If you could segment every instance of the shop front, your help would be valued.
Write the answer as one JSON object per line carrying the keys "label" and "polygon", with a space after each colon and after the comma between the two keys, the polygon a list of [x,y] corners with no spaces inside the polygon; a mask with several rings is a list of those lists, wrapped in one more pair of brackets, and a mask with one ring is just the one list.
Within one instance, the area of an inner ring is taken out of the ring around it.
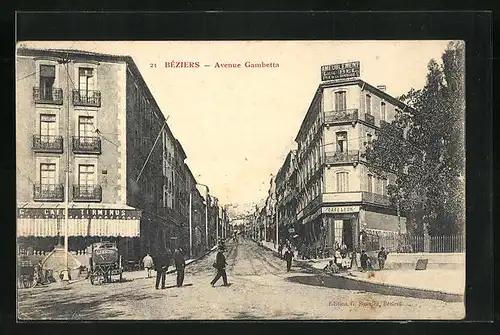
{"label": "shop front", "polygon": [[71,204],[68,210],[68,224],[66,228],[65,209],[61,206],[47,203],[21,204],[17,210],[17,233],[18,245],[20,252],[31,254],[46,254],[54,249],[56,245],[63,244],[66,231],[68,236],[68,250],[75,254],[86,254],[90,245],[95,242],[107,240],[117,242],[122,253],[128,254],[130,249],[134,249],[136,244],[139,244],[141,211],[125,205],[103,204],[97,204],[84,206],[75,204]]}
{"label": "shop front", "polygon": [[346,246],[348,251],[354,251],[357,245],[357,237],[359,233],[359,218],[360,206],[329,206],[320,208],[320,219],[325,235],[325,247],[335,249],[344,245]]}

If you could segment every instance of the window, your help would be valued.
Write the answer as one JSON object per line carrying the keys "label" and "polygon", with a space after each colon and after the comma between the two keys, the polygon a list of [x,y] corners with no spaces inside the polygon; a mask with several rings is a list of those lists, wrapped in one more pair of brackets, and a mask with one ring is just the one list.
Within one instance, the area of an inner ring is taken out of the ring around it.
{"label": "window", "polygon": [[369,174],[368,175],[368,186],[367,184],[368,191],[369,193],[373,193],[373,186],[374,180],[373,175]]}
{"label": "window", "polygon": [[387,196],[387,182],[388,182],[386,178],[383,178],[381,181],[381,194]]}
{"label": "window", "polygon": [[55,185],[56,183],[56,164],[52,163],[46,164],[48,163],[44,163],[40,164],[40,184],[43,185]]}
{"label": "window", "polygon": [[336,132],[337,151],[342,153],[347,152],[347,132],[338,132],[337,134]]}
{"label": "window", "polygon": [[57,134],[56,127],[56,116],[51,114],[41,114],[40,117],[40,134],[42,137],[42,141],[48,141],[55,140],[54,136]]}
{"label": "window", "polygon": [[348,173],[346,172],[340,172],[336,174],[337,178],[337,192],[347,192],[348,190]]}
{"label": "window", "polygon": [[367,114],[371,114],[371,97],[368,93],[366,96],[365,103],[366,112]]}
{"label": "window", "polygon": [[346,92],[344,91],[340,91],[342,92],[335,92],[335,110],[338,111],[342,111],[346,109]]}
{"label": "window", "polygon": [[42,99],[45,99],[52,100],[52,91],[55,79],[55,66],[53,65],[40,65],[40,94]]}
{"label": "window", "polygon": [[371,144],[372,140],[372,134],[368,133],[367,133],[366,137],[367,135],[367,144]]}
{"label": "window", "polygon": [[381,102],[381,120],[386,121],[386,104],[385,102]]}
{"label": "window", "polygon": [[78,120],[78,134],[80,142],[89,142],[92,140],[91,138],[94,132],[94,118],[90,116],[80,116]]}
{"label": "window", "polygon": [[95,178],[94,169],[94,165],[85,165],[81,164],[83,165],[79,165],[78,173],[78,177],[79,185],[85,186],[94,185],[94,176]]}
{"label": "window", "polygon": [[91,68],[79,68],[79,88],[80,94],[87,95],[88,95],[88,92],[94,89],[94,82],[93,69]]}

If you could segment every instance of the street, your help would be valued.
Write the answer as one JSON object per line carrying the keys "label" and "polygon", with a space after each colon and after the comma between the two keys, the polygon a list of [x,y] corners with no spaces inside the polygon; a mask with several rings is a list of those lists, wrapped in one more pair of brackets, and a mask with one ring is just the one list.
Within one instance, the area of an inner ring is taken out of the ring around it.
{"label": "street", "polygon": [[286,272],[286,263],[254,242],[240,238],[238,242],[234,241],[228,242],[226,256],[229,287],[223,287],[221,278],[214,289],[209,283],[215,274],[212,264],[216,258],[214,253],[187,266],[184,286],[180,288],[175,287],[175,273],[167,275],[167,290],[155,290],[154,285],[155,278],[144,278],[144,272],[124,272],[124,282],[92,286],[88,280],[64,286],[54,284],[44,287],[18,290],[18,317],[22,320],[46,320],[133,319],[138,320],[195,319],[398,319],[457,318],[463,316],[463,302],[452,303],[435,300],[410,298],[358,291],[337,289],[321,286],[321,276],[294,265],[289,273]]}

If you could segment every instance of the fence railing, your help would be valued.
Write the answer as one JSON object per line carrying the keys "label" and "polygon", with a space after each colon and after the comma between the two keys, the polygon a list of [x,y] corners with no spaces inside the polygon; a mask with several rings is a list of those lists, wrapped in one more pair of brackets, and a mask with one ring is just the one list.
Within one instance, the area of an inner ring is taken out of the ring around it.
{"label": "fence railing", "polygon": [[366,237],[364,247],[366,251],[374,251],[378,250],[382,247],[390,252],[403,253],[417,253],[421,252],[442,253],[465,252],[465,237],[461,235],[447,235],[435,236],[413,235],[403,234],[399,237],[397,233],[393,234],[378,233],[370,232]]}

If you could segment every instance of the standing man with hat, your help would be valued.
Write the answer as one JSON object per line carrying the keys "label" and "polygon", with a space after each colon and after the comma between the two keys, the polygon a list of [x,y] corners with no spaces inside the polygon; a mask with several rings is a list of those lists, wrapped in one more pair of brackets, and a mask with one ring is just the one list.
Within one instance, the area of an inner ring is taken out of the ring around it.
{"label": "standing man with hat", "polygon": [[226,265],[227,265],[225,257],[223,253],[224,249],[223,246],[219,246],[218,251],[216,257],[216,261],[213,265],[213,267],[217,269],[217,273],[213,280],[211,282],[212,287],[215,287],[215,283],[222,277],[223,281],[223,286],[228,286],[227,279],[227,275],[225,269]]}
{"label": "standing man with hat", "polygon": [[159,290],[159,285],[161,280],[161,288],[165,290],[166,273],[170,264],[170,251],[166,246],[165,249],[156,256],[153,260],[156,272],[156,279],[155,288]]}

